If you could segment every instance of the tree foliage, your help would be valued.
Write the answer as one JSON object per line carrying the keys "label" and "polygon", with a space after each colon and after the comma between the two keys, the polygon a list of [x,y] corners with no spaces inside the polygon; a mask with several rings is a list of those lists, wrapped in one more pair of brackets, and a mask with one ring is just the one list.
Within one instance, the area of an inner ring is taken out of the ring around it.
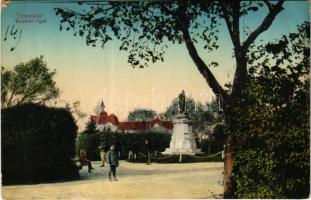
{"label": "tree foliage", "polygon": [[155,111],[150,109],[144,108],[137,108],[133,110],[134,111],[129,112],[128,117],[128,121],[148,121],[153,120],[156,116],[157,115]]}
{"label": "tree foliage", "polygon": [[59,94],[59,90],[56,86],[56,84],[53,79],[56,74],[55,70],[51,71],[43,60],[43,55],[41,57],[33,59],[25,63],[21,63],[15,66],[12,70],[7,68],[1,67],[1,98],[2,108],[3,108],[30,102],[43,104],[48,101],[57,98]]}
{"label": "tree foliage", "polygon": [[223,124],[218,124],[214,127],[213,134],[213,135],[215,139],[215,141],[217,145],[218,150],[223,150],[223,145],[225,144],[226,134],[226,126]]}
{"label": "tree foliage", "polygon": [[84,131],[82,132],[88,134],[92,134],[97,132],[96,125],[95,121],[91,118],[90,118],[87,123]]}
{"label": "tree foliage", "polygon": [[86,117],[88,115],[85,112],[81,111],[80,106],[80,101],[74,101],[72,104],[66,101],[65,100],[65,104],[64,107],[69,111],[72,113],[76,120],[80,120]]}
{"label": "tree foliage", "polygon": [[[146,67],[150,63],[164,60],[164,55],[169,43],[185,43],[187,49],[195,64],[214,92],[220,95],[224,95],[225,91],[216,80],[209,68],[213,66],[218,66],[218,63],[214,61],[206,64],[200,57],[194,44],[197,43],[204,44],[204,49],[211,51],[218,48],[218,34],[221,20],[225,21],[233,44],[237,62],[237,76],[235,76],[233,92],[237,86],[238,93],[242,90],[246,76],[246,63],[245,61],[246,53],[249,47],[260,34],[269,28],[277,14],[281,11],[284,0],[280,0],[276,2],[266,1],[262,2],[252,1],[239,1],[235,2],[229,1],[184,1],[133,1],[129,2],[119,1],[84,3],[80,3],[82,9],[77,10],[73,10],[66,8],[55,8],[55,13],[61,17],[60,30],[72,30],[74,35],[84,37],[87,45],[106,47],[107,42],[115,38],[121,41],[120,50],[129,52],[128,61],[133,67]],[[245,41],[240,41],[240,28],[239,18],[252,12],[256,12],[265,5],[270,10],[257,28],[246,37]]]}
{"label": "tree foliage", "polygon": [[280,40],[257,46],[252,48],[257,49],[249,53],[250,73],[247,90],[245,90],[243,99],[241,103],[245,108],[237,111],[237,117],[241,123],[237,132],[237,143],[235,169],[234,178],[236,186],[236,197],[241,198],[305,198],[309,197],[310,179],[310,137],[309,133],[310,99],[310,93],[309,89],[310,83],[309,75],[310,69],[310,27],[309,22],[306,22],[298,27],[298,32],[283,36]]}
{"label": "tree foliage", "polygon": [[[223,114],[219,109],[219,105],[217,100],[213,99],[210,103],[203,104],[199,102],[196,102],[194,98],[190,97],[186,97],[186,110],[190,115],[192,120],[192,124],[194,132],[198,133],[201,132],[208,132],[209,127],[218,123],[221,123],[223,119],[224,119]],[[163,114],[164,119],[169,120],[173,120],[174,118],[178,113],[178,99],[177,97],[172,100],[172,101],[169,106]]]}

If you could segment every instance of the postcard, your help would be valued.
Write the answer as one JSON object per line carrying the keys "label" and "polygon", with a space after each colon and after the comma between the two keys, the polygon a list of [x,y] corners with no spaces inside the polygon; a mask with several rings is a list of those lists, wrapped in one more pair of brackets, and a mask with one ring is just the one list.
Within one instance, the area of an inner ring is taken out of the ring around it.
{"label": "postcard", "polygon": [[1,158],[2,198],[7,200],[20,199],[207,199],[223,198],[240,199],[308,198],[310,191],[310,1],[263,0],[251,1],[173,0],[169,1],[59,0],[1,0]]}

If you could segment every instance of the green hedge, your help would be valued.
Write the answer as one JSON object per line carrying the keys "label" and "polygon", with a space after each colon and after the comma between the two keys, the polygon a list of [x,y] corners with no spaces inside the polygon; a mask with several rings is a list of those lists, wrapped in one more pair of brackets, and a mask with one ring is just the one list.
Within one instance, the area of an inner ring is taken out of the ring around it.
{"label": "green hedge", "polygon": [[223,150],[224,148],[224,143],[222,142],[214,141],[210,142],[206,139],[203,139],[198,145],[198,149],[199,147],[202,151],[203,152],[207,154],[209,153],[211,154],[216,153]]}
{"label": "green hedge", "polygon": [[77,153],[81,150],[86,150],[88,158],[92,160],[100,160],[98,147],[101,145],[105,146],[109,146],[113,144],[117,144],[117,150],[119,150],[121,154],[121,159],[126,159],[128,156],[128,152],[131,151],[138,153],[138,152],[145,153],[145,141],[147,138],[150,142],[150,148],[151,152],[157,151],[160,152],[164,151],[169,145],[171,136],[169,133],[147,132],[130,133],[106,132],[100,132],[96,133],[89,134],[81,133],[77,141]]}
{"label": "green hedge", "polygon": [[1,140],[2,150],[2,166],[3,184],[30,183],[35,183],[43,181],[50,181],[76,178],[79,176],[77,168],[71,160],[75,153],[75,142],[77,127],[73,118],[70,112],[64,109],[58,108],[51,108],[44,106],[33,104],[24,104],[24,105],[7,108],[2,110],[1,124],[2,126]]}
{"label": "green hedge", "polygon": [[86,134],[88,133],[82,133],[78,136],[77,143],[77,157],[79,154],[78,152],[81,150],[86,150],[87,155],[88,159],[93,160],[100,160],[98,147],[100,146],[100,137],[101,133],[97,132],[99,133]]}

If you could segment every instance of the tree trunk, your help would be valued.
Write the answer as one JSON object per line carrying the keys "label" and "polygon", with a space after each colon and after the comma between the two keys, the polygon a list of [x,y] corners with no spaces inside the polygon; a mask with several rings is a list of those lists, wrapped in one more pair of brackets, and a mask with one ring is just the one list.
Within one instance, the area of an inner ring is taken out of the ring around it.
{"label": "tree trunk", "polygon": [[240,99],[242,91],[245,89],[246,85],[246,80],[248,75],[247,66],[246,54],[246,50],[242,48],[237,48],[236,50],[235,48],[236,64],[236,69],[233,81],[232,91],[231,95],[232,99]]}
{"label": "tree trunk", "polygon": [[225,152],[224,169],[224,198],[233,198],[234,196],[234,194],[232,186],[232,174],[234,163],[234,159],[232,151],[233,135],[231,131],[230,130],[226,133],[228,134],[227,137],[225,148]]}
{"label": "tree trunk", "polygon": [[224,173],[224,198],[234,198],[233,184],[232,179],[232,174],[234,165],[234,161],[233,148],[235,146],[234,141],[235,133],[237,129],[238,121],[236,121],[235,112],[233,109],[238,105],[237,102],[241,100],[243,91],[246,87],[247,73],[247,63],[246,58],[245,51],[240,49],[236,51],[236,61],[237,67],[235,77],[233,83],[232,91],[231,95],[224,98],[224,109],[225,121],[228,128],[225,147]]}

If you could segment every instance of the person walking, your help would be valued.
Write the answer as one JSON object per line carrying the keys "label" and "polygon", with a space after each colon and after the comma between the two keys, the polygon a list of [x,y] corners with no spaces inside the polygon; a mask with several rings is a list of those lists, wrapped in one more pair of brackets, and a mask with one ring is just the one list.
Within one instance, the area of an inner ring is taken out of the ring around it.
{"label": "person walking", "polygon": [[113,175],[114,179],[114,181],[118,181],[117,177],[116,176],[116,170],[119,165],[118,157],[118,153],[116,152],[115,145],[111,145],[110,149],[107,153],[107,159],[109,166],[109,171],[108,176],[109,174],[109,180],[112,181],[111,177],[111,173]]}
{"label": "person walking", "polygon": [[115,147],[115,150],[118,155],[119,157],[121,153],[121,145],[118,137],[114,135],[112,137],[112,143]]}
{"label": "person walking", "polygon": [[100,145],[99,150],[101,161],[101,165],[98,167],[104,167],[105,165],[106,162],[107,164],[106,154],[105,150],[103,146],[101,146]]}

